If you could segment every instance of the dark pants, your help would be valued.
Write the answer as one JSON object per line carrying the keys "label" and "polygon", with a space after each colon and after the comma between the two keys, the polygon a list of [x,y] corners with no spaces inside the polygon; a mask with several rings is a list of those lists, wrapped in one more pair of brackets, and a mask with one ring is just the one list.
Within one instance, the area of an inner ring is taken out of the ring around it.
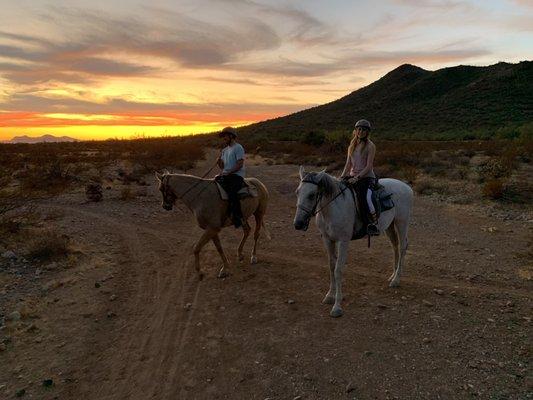
{"label": "dark pants", "polygon": [[240,175],[234,174],[227,175],[223,175],[216,178],[217,182],[224,188],[228,195],[230,215],[235,226],[238,227],[242,225],[242,213],[240,201],[238,194],[239,190],[245,185],[244,180]]}
{"label": "dark pants", "polygon": [[365,227],[372,222],[369,217],[370,211],[368,207],[367,199],[366,195],[369,187],[374,183],[374,178],[368,177],[366,178],[362,178],[358,180],[354,186],[361,213],[361,217],[363,221]]}

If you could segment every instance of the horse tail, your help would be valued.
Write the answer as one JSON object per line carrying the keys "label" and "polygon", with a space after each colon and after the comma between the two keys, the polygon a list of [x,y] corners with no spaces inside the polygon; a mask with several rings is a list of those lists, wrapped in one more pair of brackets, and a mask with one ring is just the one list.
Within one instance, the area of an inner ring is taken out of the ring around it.
{"label": "horse tail", "polygon": [[246,180],[257,188],[259,197],[259,203],[257,208],[254,214],[261,222],[261,226],[265,233],[266,238],[270,241],[272,237],[265,223],[264,216],[265,216],[269,198],[269,194],[268,190],[264,184],[260,180],[256,178],[250,178]]}

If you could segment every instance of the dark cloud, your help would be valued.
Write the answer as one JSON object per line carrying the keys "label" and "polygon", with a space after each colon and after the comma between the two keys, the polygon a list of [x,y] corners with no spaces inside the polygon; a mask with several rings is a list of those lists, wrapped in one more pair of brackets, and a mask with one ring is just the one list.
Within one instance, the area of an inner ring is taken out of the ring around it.
{"label": "dark cloud", "polygon": [[449,9],[463,6],[466,4],[464,1],[442,0],[392,0],[396,3],[403,5],[420,8],[428,8]]}
{"label": "dark cloud", "polygon": [[39,113],[55,113],[68,111],[70,113],[93,114],[129,114],[160,113],[170,112],[177,113],[195,112],[205,114],[216,112],[221,113],[233,113],[254,112],[259,113],[274,112],[285,113],[307,108],[317,104],[294,104],[290,103],[276,104],[254,103],[209,103],[195,104],[175,102],[159,103],[137,102],[116,98],[104,103],[98,103],[84,100],[68,98],[50,98],[28,93],[26,94],[16,94],[11,97],[8,102],[0,106],[0,110],[6,112],[14,112],[28,110]]}
{"label": "dark cloud", "polygon": [[71,71],[78,71],[98,75],[109,75],[107,76],[115,75],[119,76],[140,75],[144,75],[154,70],[154,68],[142,65],[132,64],[124,62],[120,62],[112,60],[108,60],[100,58],[86,58],[77,60],[69,64],[68,67]]}
{"label": "dark cloud", "polygon": [[404,63],[427,63],[460,61],[475,57],[489,54],[488,51],[482,48],[471,48],[471,49],[424,51],[399,51],[381,52],[371,51],[361,52],[340,56],[327,62],[300,62],[288,59],[282,59],[279,61],[268,63],[259,63],[233,64],[226,67],[231,69],[262,74],[291,77],[317,77],[337,73],[344,71],[355,71],[359,68],[363,68],[381,66],[395,66]]}

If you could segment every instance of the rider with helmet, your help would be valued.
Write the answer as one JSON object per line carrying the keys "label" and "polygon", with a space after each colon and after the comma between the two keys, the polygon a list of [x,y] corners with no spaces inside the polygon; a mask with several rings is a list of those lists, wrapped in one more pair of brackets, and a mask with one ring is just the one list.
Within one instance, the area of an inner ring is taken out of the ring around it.
{"label": "rider with helmet", "polygon": [[367,234],[374,236],[379,235],[379,231],[376,225],[377,218],[374,206],[372,202],[372,193],[371,188],[376,178],[373,168],[373,163],[377,146],[369,139],[371,128],[370,122],[364,119],[362,119],[356,122],[353,132],[353,136],[349,145],[348,149],[346,162],[341,177],[354,186],[364,225],[367,227]]}

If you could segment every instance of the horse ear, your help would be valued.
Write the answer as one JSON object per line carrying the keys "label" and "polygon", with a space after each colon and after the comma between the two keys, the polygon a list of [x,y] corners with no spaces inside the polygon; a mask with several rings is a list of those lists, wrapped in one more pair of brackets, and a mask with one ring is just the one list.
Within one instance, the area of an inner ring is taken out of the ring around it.
{"label": "horse ear", "polygon": [[304,166],[302,165],[300,165],[299,170],[299,175],[301,180],[303,180],[305,173]]}
{"label": "horse ear", "polygon": [[157,172],[155,172],[155,176],[158,181],[161,181],[162,177],[162,175]]}
{"label": "horse ear", "polygon": [[319,183],[321,181],[323,177],[326,172],[325,168],[324,170],[321,171],[317,173],[316,178]]}

